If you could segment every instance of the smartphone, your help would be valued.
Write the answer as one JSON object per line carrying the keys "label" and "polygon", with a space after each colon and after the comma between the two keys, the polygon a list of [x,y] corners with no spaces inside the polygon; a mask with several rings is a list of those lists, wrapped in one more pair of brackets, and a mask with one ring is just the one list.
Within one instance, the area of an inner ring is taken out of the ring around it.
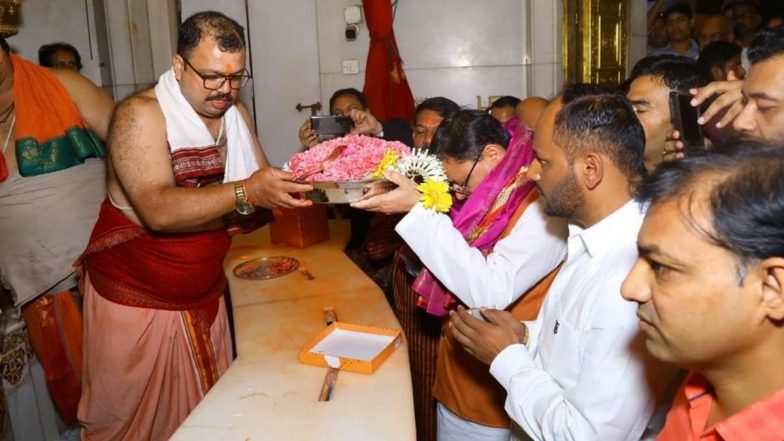
{"label": "smartphone", "polygon": [[352,124],[351,118],[347,116],[342,116],[331,115],[327,116],[311,116],[310,118],[311,126],[315,133],[319,135],[344,135],[350,132]]}
{"label": "smartphone", "polygon": [[690,103],[693,97],[688,94],[682,94],[671,90],[669,97],[669,102],[673,127],[680,133],[680,138],[684,145],[684,151],[705,150],[705,142],[702,128],[697,122],[701,113],[699,107],[692,107]]}

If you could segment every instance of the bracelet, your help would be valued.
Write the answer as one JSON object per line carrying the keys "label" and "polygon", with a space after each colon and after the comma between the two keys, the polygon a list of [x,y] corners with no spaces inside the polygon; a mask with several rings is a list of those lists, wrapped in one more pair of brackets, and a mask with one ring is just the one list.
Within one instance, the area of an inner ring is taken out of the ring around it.
{"label": "bracelet", "polygon": [[523,336],[520,340],[520,343],[524,345],[527,345],[529,337],[529,331],[527,325],[524,324],[526,323],[521,322],[522,326],[524,327],[524,331]]}
{"label": "bracelet", "polygon": [[246,183],[247,185],[247,179],[241,181],[243,190],[246,198],[249,203],[254,206],[260,206],[260,204],[251,197],[251,193],[249,192]]}

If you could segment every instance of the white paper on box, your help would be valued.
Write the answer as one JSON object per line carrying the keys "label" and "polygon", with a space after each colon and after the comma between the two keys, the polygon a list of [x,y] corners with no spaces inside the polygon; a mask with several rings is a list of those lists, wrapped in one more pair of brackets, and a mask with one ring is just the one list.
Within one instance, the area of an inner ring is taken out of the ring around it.
{"label": "white paper on box", "polygon": [[359,360],[366,361],[370,361],[380,354],[393,340],[394,336],[372,334],[368,333],[341,329],[335,329],[315,345],[310,351],[313,353]]}

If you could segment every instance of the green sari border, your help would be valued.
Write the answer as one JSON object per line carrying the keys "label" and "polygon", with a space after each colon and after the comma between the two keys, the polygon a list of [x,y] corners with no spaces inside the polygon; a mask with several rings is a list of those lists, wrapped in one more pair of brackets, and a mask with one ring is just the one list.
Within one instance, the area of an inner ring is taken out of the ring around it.
{"label": "green sari border", "polygon": [[35,138],[29,137],[17,139],[16,144],[16,151],[18,168],[21,175],[26,177],[40,175],[60,171],[84,163],[87,158],[104,158],[106,154],[105,147],[93,132],[86,128],[75,126],[66,130],[62,136],[52,138],[42,143],[37,142]]}

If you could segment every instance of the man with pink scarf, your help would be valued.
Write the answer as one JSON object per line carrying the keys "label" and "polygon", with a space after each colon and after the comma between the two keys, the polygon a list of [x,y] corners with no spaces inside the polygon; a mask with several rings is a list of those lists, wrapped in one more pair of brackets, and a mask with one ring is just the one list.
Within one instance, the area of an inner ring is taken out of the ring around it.
{"label": "man with pink scarf", "polygon": [[[528,317],[536,315],[542,297],[556,269],[565,256],[565,223],[544,215],[535,189],[525,178],[526,167],[532,161],[531,132],[518,124],[516,118],[507,122],[515,135],[510,143],[508,134],[498,122],[485,113],[463,110],[442,122],[430,146],[442,159],[456,202],[448,216],[425,208],[418,201],[420,195],[414,183],[394,173],[389,173],[388,178],[400,186],[394,191],[359,202],[355,207],[384,212],[409,212],[395,228],[423,263],[413,287],[420,296],[418,303],[430,314],[444,319],[448,310],[462,304],[471,307],[508,307]],[[440,339],[434,393],[438,402],[438,439],[510,439],[510,423],[503,409],[504,394],[500,386],[457,345],[445,336]]]}

